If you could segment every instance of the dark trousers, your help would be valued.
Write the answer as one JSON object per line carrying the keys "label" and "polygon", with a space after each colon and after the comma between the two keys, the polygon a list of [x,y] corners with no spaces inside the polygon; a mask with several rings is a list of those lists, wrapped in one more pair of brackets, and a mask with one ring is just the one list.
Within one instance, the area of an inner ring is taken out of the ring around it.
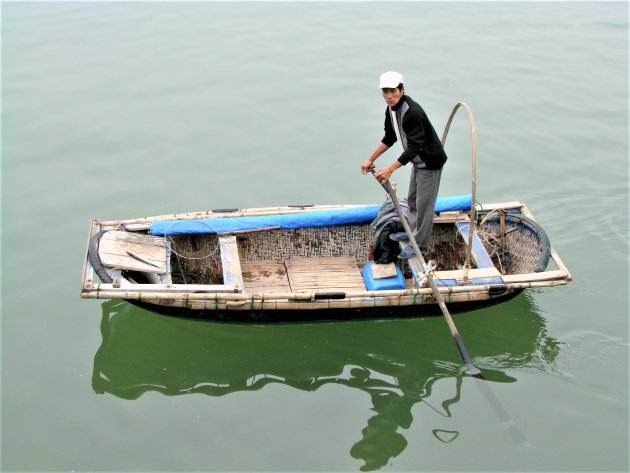
{"label": "dark trousers", "polygon": [[411,224],[412,230],[417,244],[421,251],[427,250],[430,242],[433,226],[434,213],[435,203],[437,198],[442,170],[429,170],[424,168],[418,169],[414,166],[411,174],[408,197],[408,203],[412,219]]}

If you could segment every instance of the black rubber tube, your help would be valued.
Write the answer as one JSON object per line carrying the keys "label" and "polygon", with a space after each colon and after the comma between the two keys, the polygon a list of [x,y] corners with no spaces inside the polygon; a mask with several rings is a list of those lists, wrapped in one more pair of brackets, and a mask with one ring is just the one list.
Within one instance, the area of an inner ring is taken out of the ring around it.
{"label": "black rubber tube", "polygon": [[109,273],[106,271],[105,267],[102,263],[98,254],[100,240],[103,235],[107,231],[101,231],[91,236],[88,247],[88,258],[94,270],[99,277],[103,283],[112,283],[113,280]]}

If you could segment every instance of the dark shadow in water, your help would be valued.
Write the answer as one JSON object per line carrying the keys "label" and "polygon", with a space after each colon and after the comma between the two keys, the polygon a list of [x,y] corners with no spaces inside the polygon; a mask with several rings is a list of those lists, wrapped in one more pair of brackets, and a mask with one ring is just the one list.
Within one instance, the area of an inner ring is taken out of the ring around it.
{"label": "dark shadow in water", "polygon": [[[361,439],[350,448],[350,455],[365,462],[361,469],[365,471],[381,468],[405,449],[407,442],[400,430],[411,427],[413,406],[422,402],[444,417],[451,417],[451,407],[459,401],[464,372],[459,355],[443,318],[307,324],[263,325],[226,324],[171,318],[145,311],[123,302],[107,302],[102,305],[103,313],[101,323],[102,343],[94,358],[93,389],[98,393],[109,393],[124,399],[136,399],[147,391],[157,391],[167,395],[202,393],[212,396],[222,396],[235,392],[260,390],[268,384],[277,383],[304,391],[312,391],[331,383],[362,391],[370,396],[374,413],[363,430]],[[481,368],[488,383],[517,381],[501,370],[528,367],[549,370],[559,350],[559,342],[547,336],[544,319],[537,313],[530,297],[524,294],[508,303],[491,308],[459,315],[456,322],[476,365]],[[453,392],[438,403],[431,396],[435,381],[451,379]],[[436,441],[447,443],[458,441],[459,432],[434,428],[432,432]]]}

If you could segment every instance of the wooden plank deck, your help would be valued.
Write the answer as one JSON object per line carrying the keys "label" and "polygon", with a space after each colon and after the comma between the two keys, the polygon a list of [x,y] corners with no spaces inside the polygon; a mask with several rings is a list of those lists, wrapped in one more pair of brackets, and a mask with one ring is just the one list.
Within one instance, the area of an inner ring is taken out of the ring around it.
{"label": "wooden plank deck", "polygon": [[333,291],[365,291],[366,287],[356,261],[355,257],[340,257],[336,258],[302,259],[290,259],[285,262],[292,292]]}
{"label": "wooden plank deck", "polygon": [[245,292],[313,292],[336,291],[364,291],[366,288],[355,258],[351,257],[342,257],[340,258],[303,258],[285,260],[247,261],[241,262]]}
{"label": "wooden plank deck", "polygon": [[287,293],[291,292],[288,278],[286,268],[282,260],[264,260],[262,261],[242,261],[241,264],[243,280],[245,292],[251,293],[266,292],[274,292]]}

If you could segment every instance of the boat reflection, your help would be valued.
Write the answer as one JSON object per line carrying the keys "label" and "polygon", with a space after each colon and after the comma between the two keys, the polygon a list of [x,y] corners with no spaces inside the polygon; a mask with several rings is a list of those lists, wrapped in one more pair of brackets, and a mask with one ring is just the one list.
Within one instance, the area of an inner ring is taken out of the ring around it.
{"label": "boat reflection", "polygon": [[[102,304],[103,313],[101,323],[102,343],[95,355],[92,385],[96,393],[109,393],[124,399],[136,399],[146,392],[155,391],[168,395],[202,393],[211,396],[222,396],[237,392],[259,390],[274,382],[304,391],[313,391],[331,383],[364,392],[370,396],[374,415],[368,419],[360,440],[351,447],[350,455],[365,462],[361,469],[365,471],[380,468],[402,452],[408,444],[400,429],[409,429],[413,421],[412,408],[420,402],[444,417],[451,417],[451,407],[459,401],[464,374],[461,361],[444,321],[439,317],[432,318],[361,322],[259,325],[211,323],[160,316],[123,302],[109,301]],[[506,304],[456,319],[468,347],[474,347],[474,361],[489,382],[512,382],[517,381],[501,370],[524,367],[550,368],[559,350],[558,342],[547,336],[544,321],[525,294],[510,303],[510,315],[506,316]],[[432,428],[435,440],[446,443],[456,441],[460,432]],[[439,394],[432,395],[439,381]]]}

